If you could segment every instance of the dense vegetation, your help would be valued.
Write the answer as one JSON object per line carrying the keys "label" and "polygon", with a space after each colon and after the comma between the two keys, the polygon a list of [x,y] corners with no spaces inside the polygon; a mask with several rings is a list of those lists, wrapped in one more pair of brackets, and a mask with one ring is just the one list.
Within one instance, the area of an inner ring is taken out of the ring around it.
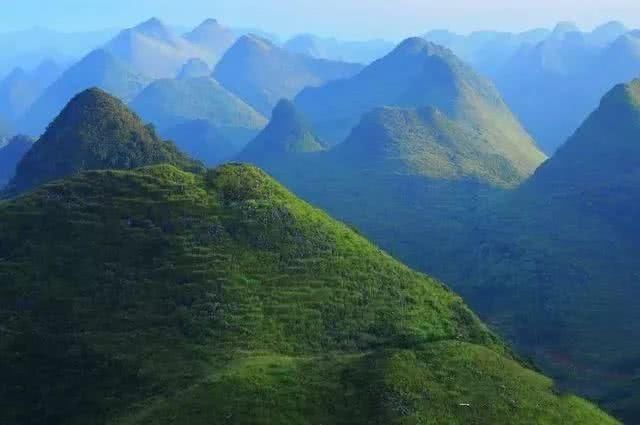
{"label": "dense vegetation", "polygon": [[135,171],[105,171],[84,173],[46,186],[14,201],[0,203],[0,368],[0,421],[4,424],[248,424],[387,424],[391,423],[504,424],[612,424],[616,422],[582,400],[555,392],[551,381],[522,366],[453,293],[438,282],[407,269],[348,228],[297,199],[256,168],[230,165],[195,176],[164,164]]}
{"label": "dense vegetation", "polygon": [[267,117],[282,98],[292,99],[304,88],[308,86],[316,86],[331,80],[348,77],[355,74],[361,69],[361,65],[312,58],[285,50],[264,39],[254,35],[248,35],[240,38],[225,54],[217,65],[213,75],[222,85]]}
{"label": "dense vegetation", "polygon": [[15,176],[9,185],[9,191],[19,193],[44,183],[71,175],[84,170],[132,168],[159,163],[171,163],[186,169],[196,169],[200,166],[178,151],[174,144],[160,140],[152,127],[146,126],[119,100],[98,89],[89,89],[74,97],[18,165]]}

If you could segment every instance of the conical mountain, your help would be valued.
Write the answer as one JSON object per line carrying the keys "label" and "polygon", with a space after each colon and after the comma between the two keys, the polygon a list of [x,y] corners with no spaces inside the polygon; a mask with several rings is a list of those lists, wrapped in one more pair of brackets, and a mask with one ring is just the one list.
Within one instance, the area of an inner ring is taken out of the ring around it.
{"label": "conical mountain", "polygon": [[238,151],[262,129],[267,123],[266,119],[243,101],[228,91],[212,78],[205,77],[200,78],[181,80],[171,80],[167,79],[155,81],[146,88],[131,102],[130,106],[146,121],[155,124],[161,134],[168,128],[193,120],[207,120],[237,147]]}
{"label": "conical mountain", "polygon": [[129,100],[143,89],[149,80],[137,74],[124,63],[106,51],[100,49],[93,51],[65,72],[49,87],[44,92],[27,111],[21,120],[19,127],[24,133],[38,136],[44,131],[46,127],[60,112],[65,105],[78,93],[92,87],[97,87],[125,101]]}
{"label": "conical mountain", "polygon": [[618,226],[622,226],[627,235],[640,241],[640,228],[635,219],[640,213],[640,80],[635,80],[631,83],[618,85],[604,97],[598,109],[592,113],[571,138],[559,149],[557,153],[538,170],[524,189],[535,189],[539,196],[549,196],[580,204],[582,208],[597,212]]}
{"label": "conical mountain", "polygon": [[138,170],[89,172],[47,186],[16,200],[0,204],[0,259],[0,307],[0,373],[3,379],[2,423],[35,423],[45,418],[48,425],[88,423],[137,424],[354,424],[426,423],[451,424],[527,424],[607,425],[617,423],[581,399],[557,394],[551,381],[524,367],[454,294],[441,283],[408,269],[348,228],[298,199],[258,169],[232,164],[197,176],[165,164]]}
{"label": "conical mountain", "polygon": [[281,98],[293,98],[306,86],[317,86],[331,80],[352,76],[360,70],[362,66],[336,61],[321,60],[290,52],[273,44],[267,40],[255,35],[247,35],[242,37],[228,50],[215,68],[214,77],[225,87],[266,116],[268,116]]}
{"label": "conical mountain", "polygon": [[283,98],[272,112],[272,117],[269,123],[261,133],[252,141],[248,144],[239,156],[237,160],[259,164],[265,160],[283,159],[290,154],[294,154],[318,152],[325,149],[323,145],[317,138],[304,117],[296,110],[295,105],[290,101]]}
{"label": "conical mountain", "polygon": [[428,42],[420,38],[412,38],[404,41],[393,52],[370,65],[353,78],[328,83],[318,88],[307,88],[296,98],[295,103],[311,121],[321,137],[335,144],[342,141],[359,121],[361,116],[377,107],[390,106],[417,108],[429,106],[439,109],[451,119],[466,123],[468,127],[478,130],[497,153],[509,160],[523,176],[529,174],[544,160],[544,156],[511,113],[492,84],[476,74],[447,49]]}
{"label": "conical mountain", "polygon": [[58,179],[86,170],[113,169],[125,169],[160,163],[171,163],[186,168],[196,167],[195,163],[176,150],[174,146],[159,139],[152,128],[146,125],[119,100],[98,89],[94,88],[84,91],[73,98],[60,114],[49,126],[43,135],[18,165],[15,176],[9,185],[9,190],[19,193],[50,181]]}
{"label": "conical mountain", "polygon": [[408,109],[386,107],[377,109],[365,115],[346,141],[336,147],[331,154],[356,167],[375,169],[381,174],[397,174],[425,176],[437,179],[453,180],[470,179],[498,186],[512,186],[521,181],[523,176],[513,164],[498,152],[494,148],[481,132],[475,131],[448,118],[445,114],[434,108]]}
{"label": "conical mountain", "polygon": [[164,78],[174,78],[187,60],[196,57],[201,57],[203,51],[185,39],[176,34],[167,26],[155,17],[137,26],[124,30],[120,33],[105,46],[106,49],[137,72],[153,79]]}
{"label": "conical mountain", "polygon": [[196,28],[183,36],[188,40],[195,45],[207,52],[209,62],[215,64],[222,56],[233,44],[237,38],[236,34],[231,30],[222,26],[216,19],[206,19]]}
{"label": "conical mountain", "polygon": [[212,73],[207,63],[202,60],[198,58],[194,58],[185,63],[178,74],[176,78],[182,80],[196,78],[207,77]]}
{"label": "conical mountain", "polygon": [[0,189],[2,189],[10,180],[14,176],[16,168],[18,164],[33,145],[33,140],[26,136],[22,136],[18,135],[10,139],[6,145],[0,147]]}

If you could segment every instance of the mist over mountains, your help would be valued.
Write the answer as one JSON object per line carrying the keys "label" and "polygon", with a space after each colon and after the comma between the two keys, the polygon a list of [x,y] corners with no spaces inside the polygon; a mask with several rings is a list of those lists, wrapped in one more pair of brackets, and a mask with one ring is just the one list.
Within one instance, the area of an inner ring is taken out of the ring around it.
{"label": "mist over mountains", "polygon": [[350,41],[304,33],[284,39],[260,29],[237,29],[210,17],[190,29],[152,18],[129,28],[75,34],[38,30],[1,34],[0,78],[0,389],[0,424],[318,424],[593,424],[640,423],[638,277],[640,189],[640,33],[614,21],[585,32],[570,22],[518,33],[480,31],[463,35],[440,29],[400,41]]}

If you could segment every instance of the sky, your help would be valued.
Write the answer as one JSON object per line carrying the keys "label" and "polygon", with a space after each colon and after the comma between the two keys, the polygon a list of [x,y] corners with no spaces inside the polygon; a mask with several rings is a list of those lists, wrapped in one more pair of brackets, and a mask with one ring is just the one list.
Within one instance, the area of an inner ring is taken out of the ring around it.
{"label": "sky", "polygon": [[396,39],[425,32],[431,29],[448,29],[463,33],[479,29],[490,29],[516,31],[544,26],[548,27],[559,21],[573,21],[585,30],[609,20],[619,20],[634,28],[640,27],[640,5],[637,0],[0,0],[3,12],[0,16],[0,32],[40,27],[69,31],[78,31],[128,27],[154,16],[174,25],[194,26],[206,17],[212,17],[229,26],[258,28],[278,33],[284,36],[306,32],[355,39],[379,38]]}

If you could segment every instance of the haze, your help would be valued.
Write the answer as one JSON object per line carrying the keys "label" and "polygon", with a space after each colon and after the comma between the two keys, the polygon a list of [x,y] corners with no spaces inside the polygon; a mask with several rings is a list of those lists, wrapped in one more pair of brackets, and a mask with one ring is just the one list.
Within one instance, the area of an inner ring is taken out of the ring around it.
{"label": "haze", "polygon": [[205,16],[213,16],[230,25],[249,27],[259,26],[285,36],[302,32],[311,32],[342,37],[357,38],[383,37],[396,39],[435,28],[445,28],[458,31],[470,31],[479,29],[520,30],[543,26],[548,27],[559,21],[569,20],[586,29],[608,20],[619,20],[634,28],[640,24],[640,11],[635,0],[543,0],[520,2],[508,0],[452,0],[445,2],[438,0],[398,0],[393,2],[384,0],[328,0],[320,2],[309,0],[275,0],[267,2],[259,0],[186,0],[179,2],[171,0],[139,0],[135,2],[128,0],[61,0],[46,3],[40,0],[10,0],[5,2],[0,24],[3,31],[17,30],[40,26],[64,31],[89,30],[129,26],[154,15],[173,23],[188,26],[196,24]]}

